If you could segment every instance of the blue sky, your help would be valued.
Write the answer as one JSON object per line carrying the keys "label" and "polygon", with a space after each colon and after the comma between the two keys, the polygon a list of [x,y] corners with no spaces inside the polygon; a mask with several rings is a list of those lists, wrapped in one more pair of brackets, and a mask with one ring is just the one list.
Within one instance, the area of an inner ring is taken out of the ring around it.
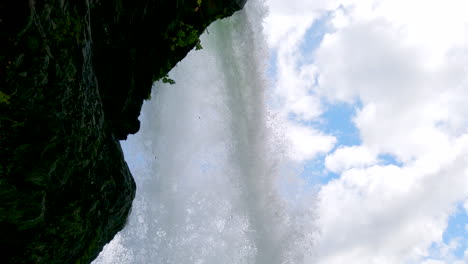
{"label": "blue sky", "polygon": [[[458,11],[467,7],[463,1],[322,1],[295,1],[286,3],[275,0],[269,0],[270,14],[266,19],[265,31],[271,48],[269,76],[275,83],[277,100],[284,103],[277,108],[291,126],[291,157],[304,168],[300,176],[310,184],[320,186],[318,214],[322,237],[317,246],[326,253],[316,258],[314,263],[386,263],[459,264],[468,262],[468,216],[468,169],[464,160],[468,150],[463,132],[468,130],[466,119],[468,112],[461,102],[468,98],[465,79],[467,75],[468,55],[468,19]],[[335,218],[332,213],[338,210],[358,213],[349,219]],[[311,142],[327,142],[313,151],[304,151],[304,145],[311,147],[306,141],[309,136]],[[364,227],[375,236],[359,240],[359,227]],[[335,236],[350,237],[339,243],[333,241]],[[301,138],[302,144],[296,142],[295,137]],[[355,247],[361,248],[358,254],[354,251]],[[385,225],[377,224],[386,218]],[[309,128],[299,130],[297,126]]]}
{"label": "blue sky", "polygon": [[458,258],[462,259],[464,254],[464,250],[468,247],[468,231],[467,227],[468,221],[468,216],[461,203],[458,203],[452,215],[450,216],[447,227],[443,235],[443,240],[447,245],[450,241],[459,239],[459,244],[454,251],[454,255]]}

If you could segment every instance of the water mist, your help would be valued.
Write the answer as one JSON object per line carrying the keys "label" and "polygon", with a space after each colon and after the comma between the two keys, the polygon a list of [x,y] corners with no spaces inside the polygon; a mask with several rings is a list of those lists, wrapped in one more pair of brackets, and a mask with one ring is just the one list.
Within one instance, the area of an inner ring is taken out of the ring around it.
{"label": "water mist", "polygon": [[187,264],[196,263],[255,263],[259,264],[300,263],[307,238],[303,229],[294,215],[278,185],[285,166],[280,144],[268,113],[265,94],[267,85],[265,79],[267,60],[267,47],[262,34],[262,20],[266,9],[260,1],[250,0],[242,11],[236,13],[233,17],[219,21],[210,26],[201,38],[203,50],[193,51],[171,71],[170,77],[177,82],[173,85],[158,83],[153,87],[152,100],[145,103],[140,119],[142,124],[140,132],[122,143],[126,158],[137,183],[137,195],[127,227],[114,238],[94,263],[144,264],[155,263]]}

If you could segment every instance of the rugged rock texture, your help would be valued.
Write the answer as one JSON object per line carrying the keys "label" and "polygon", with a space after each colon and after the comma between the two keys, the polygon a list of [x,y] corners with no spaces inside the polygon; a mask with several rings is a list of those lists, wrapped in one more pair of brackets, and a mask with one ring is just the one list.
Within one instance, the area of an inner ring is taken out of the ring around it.
{"label": "rugged rock texture", "polygon": [[139,130],[138,116],[144,99],[149,96],[152,82],[158,79],[168,80],[165,76],[170,69],[197,45],[198,37],[213,20],[227,16],[243,6],[244,0],[64,0],[8,0],[0,5],[0,242],[4,253],[0,257],[0,263],[90,263],[102,249],[125,224],[135,192],[135,184],[126,164],[118,141]]}
{"label": "rugged rock texture", "polygon": [[95,70],[99,80],[99,87],[108,119],[112,122],[115,133],[120,139],[125,139],[128,133],[135,133],[139,128],[138,116],[144,99],[148,97],[151,91],[151,86],[153,81],[164,77],[171,68],[196,46],[199,36],[213,20],[230,15],[244,5],[245,0],[202,0],[142,1],[138,2],[129,0],[113,2],[113,1],[98,3],[91,15],[95,56],[94,60]]}

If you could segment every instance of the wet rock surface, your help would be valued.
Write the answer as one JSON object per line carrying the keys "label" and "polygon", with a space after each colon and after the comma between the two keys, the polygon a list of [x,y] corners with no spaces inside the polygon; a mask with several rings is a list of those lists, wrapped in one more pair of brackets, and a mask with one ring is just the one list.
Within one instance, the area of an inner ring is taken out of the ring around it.
{"label": "wet rock surface", "polygon": [[212,21],[230,15],[242,7],[245,1],[197,0],[160,1],[150,0],[143,1],[115,0],[110,1],[90,0],[70,1],[64,0],[18,1],[0,3],[0,234],[0,243],[5,253],[0,256],[0,263],[90,263],[119,230],[124,227],[135,193],[135,184],[123,156],[119,141],[140,128],[138,118],[144,99],[148,97],[154,80],[164,79],[168,71],[192,49],[198,45],[198,37]]}

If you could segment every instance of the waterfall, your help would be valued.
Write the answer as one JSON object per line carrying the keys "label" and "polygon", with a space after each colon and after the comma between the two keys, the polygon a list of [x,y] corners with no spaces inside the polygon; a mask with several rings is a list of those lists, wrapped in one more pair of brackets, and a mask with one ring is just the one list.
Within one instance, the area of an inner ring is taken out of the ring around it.
{"label": "waterfall", "polygon": [[195,263],[255,263],[259,264],[300,263],[302,248],[307,244],[300,240],[308,240],[287,202],[287,198],[278,186],[285,168],[280,141],[280,133],[273,127],[274,119],[267,109],[265,93],[267,89],[266,72],[268,50],[262,34],[262,21],[265,11],[262,1],[250,0],[244,9],[230,18],[219,21],[210,26],[201,38],[203,49],[193,51],[170,72],[170,77],[177,82],[173,85],[157,83],[153,87],[152,100],[145,103],[140,117],[142,125],[140,132],[122,143],[126,158],[137,183],[137,194],[128,224],[103,251],[94,263],[142,264],[155,263],[188,264]]}

